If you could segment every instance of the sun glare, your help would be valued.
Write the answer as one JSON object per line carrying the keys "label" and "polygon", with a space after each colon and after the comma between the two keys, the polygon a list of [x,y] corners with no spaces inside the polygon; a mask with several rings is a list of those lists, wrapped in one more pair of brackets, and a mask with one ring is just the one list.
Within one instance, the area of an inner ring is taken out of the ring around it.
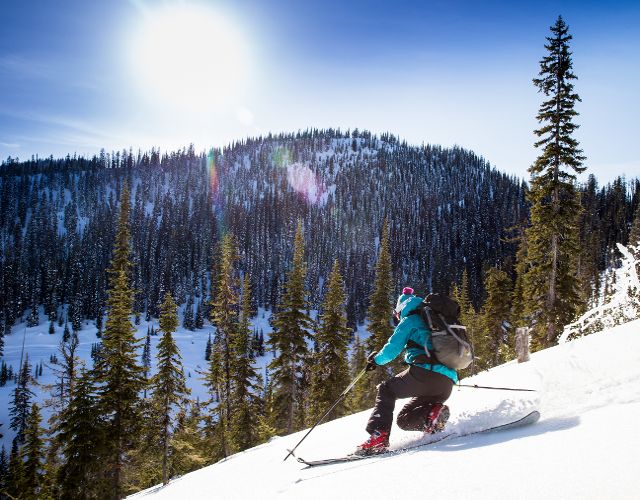
{"label": "sun glare", "polygon": [[187,6],[183,5],[145,12],[142,24],[135,34],[130,54],[136,77],[144,95],[153,97],[165,104],[194,109],[204,109],[225,104],[239,97],[248,82],[248,57],[244,39],[232,23],[221,15],[203,6]]}

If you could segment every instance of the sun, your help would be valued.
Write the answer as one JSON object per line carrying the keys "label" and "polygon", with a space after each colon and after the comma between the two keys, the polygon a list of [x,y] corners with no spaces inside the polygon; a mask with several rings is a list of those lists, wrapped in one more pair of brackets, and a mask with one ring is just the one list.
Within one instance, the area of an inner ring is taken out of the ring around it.
{"label": "sun", "polygon": [[132,39],[130,50],[130,60],[139,86],[143,94],[165,104],[183,108],[204,109],[228,103],[238,97],[248,83],[249,58],[244,37],[229,19],[205,6],[181,4],[145,12],[141,23]]}

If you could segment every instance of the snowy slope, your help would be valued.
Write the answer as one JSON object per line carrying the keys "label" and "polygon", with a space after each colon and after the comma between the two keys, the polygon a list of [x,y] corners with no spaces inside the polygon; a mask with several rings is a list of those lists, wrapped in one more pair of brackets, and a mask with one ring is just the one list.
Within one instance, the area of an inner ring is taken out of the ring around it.
{"label": "snowy slope", "polygon": [[[434,497],[488,499],[554,499],[637,498],[640,485],[640,433],[637,429],[640,421],[640,320],[534,354],[530,362],[523,364],[509,363],[466,381],[478,384],[537,388],[538,393],[510,392],[457,388],[448,403],[452,410],[451,428],[463,431],[490,423],[498,423],[536,407],[542,412],[542,419],[533,426],[491,434],[460,437],[401,454],[306,470],[292,459],[282,462],[287,450],[300,439],[303,433],[282,437],[175,480],[165,487],[158,487],[138,493],[134,498],[173,499],[221,498],[226,499],[290,498],[357,499]],[[362,412],[318,427],[298,449],[300,455],[310,459],[342,455],[367,437],[363,430],[369,412]],[[421,433],[404,432],[394,427],[391,439],[393,448],[422,439]]]}

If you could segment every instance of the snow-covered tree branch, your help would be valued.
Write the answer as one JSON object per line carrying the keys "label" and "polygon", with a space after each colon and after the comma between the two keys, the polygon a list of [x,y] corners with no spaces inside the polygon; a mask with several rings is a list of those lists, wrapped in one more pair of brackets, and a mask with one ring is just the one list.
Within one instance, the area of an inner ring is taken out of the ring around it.
{"label": "snow-covered tree branch", "polygon": [[560,339],[561,343],[590,333],[621,324],[640,318],[640,279],[638,275],[638,264],[640,260],[635,256],[640,255],[640,248],[632,246],[626,247],[618,242],[617,247],[622,256],[621,266],[614,271],[613,291],[609,297],[605,297],[602,304],[589,310],[576,321],[566,326]]}

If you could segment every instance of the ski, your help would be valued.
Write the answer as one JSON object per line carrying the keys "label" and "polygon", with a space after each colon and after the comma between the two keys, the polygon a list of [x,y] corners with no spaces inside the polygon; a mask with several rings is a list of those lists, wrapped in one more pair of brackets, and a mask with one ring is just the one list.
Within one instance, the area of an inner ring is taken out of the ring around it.
{"label": "ski", "polygon": [[461,434],[453,432],[438,437],[426,443],[418,443],[393,450],[389,450],[385,452],[376,454],[363,456],[350,454],[340,457],[316,460],[306,460],[301,457],[296,456],[297,461],[303,464],[308,468],[325,465],[329,465],[348,462],[353,462],[366,459],[378,457],[386,457],[438,443],[450,438],[461,437],[472,435],[488,433],[511,429],[533,424],[539,420],[541,414],[537,411],[533,411],[528,414],[516,420],[503,424],[476,431]]}

